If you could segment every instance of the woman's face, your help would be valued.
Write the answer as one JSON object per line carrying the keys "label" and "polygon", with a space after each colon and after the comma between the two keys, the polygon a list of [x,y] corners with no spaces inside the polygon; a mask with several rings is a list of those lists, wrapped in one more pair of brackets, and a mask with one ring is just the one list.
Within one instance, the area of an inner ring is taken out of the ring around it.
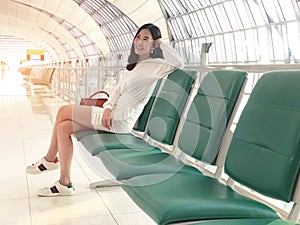
{"label": "woman's face", "polygon": [[146,59],[150,57],[150,53],[153,48],[153,45],[154,41],[152,37],[151,32],[147,29],[142,29],[137,35],[134,40],[134,49],[136,54],[139,55],[139,60],[141,60]]}

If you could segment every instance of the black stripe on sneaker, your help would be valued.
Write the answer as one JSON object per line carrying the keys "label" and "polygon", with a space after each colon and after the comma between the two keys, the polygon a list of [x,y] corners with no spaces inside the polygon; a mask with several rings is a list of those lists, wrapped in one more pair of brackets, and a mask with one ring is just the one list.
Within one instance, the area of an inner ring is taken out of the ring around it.
{"label": "black stripe on sneaker", "polygon": [[54,193],[59,193],[59,192],[56,186],[54,186],[50,188],[51,192]]}
{"label": "black stripe on sneaker", "polygon": [[42,164],[41,164],[37,167],[41,170],[39,171],[44,171],[48,169]]}

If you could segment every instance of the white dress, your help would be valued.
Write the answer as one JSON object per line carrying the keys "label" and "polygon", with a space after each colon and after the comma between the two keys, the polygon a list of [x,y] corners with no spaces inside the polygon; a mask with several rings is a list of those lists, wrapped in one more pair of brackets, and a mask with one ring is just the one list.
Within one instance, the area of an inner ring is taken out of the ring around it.
{"label": "white dress", "polygon": [[[164,59],[158,58],[149,58],[138,63],[132,71],[125,70],[121,79],[118,84],[114,89],[108,100],[104,105],[103,108],[95,107],[92,108],[91,122],[94,128],[98,130],[108,131],[116,133],[130,133],[135,123],[142,112],[152,93],[157,80],[168,75],[177,68],[182,68],[183,64],[181,59],[177,55],[173,48],[169,45],[165,43],[161,43],[160,46],[164,55]],[[101,121],[103,111],[107,108],[112,109],[112,129],[110,130],[102,126]]]}

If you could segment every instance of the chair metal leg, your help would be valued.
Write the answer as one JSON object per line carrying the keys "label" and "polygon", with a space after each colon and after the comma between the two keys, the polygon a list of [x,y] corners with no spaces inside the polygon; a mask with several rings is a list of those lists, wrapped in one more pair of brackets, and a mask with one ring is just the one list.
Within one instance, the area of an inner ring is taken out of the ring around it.
{"label": "chair metal leg", "polygon": [[89,186],[90,189],[93,189],[101,187],[107,187],[120,186],[124,183],[121,181],[119,181],[115,179],[109,179],[111,180],[106,180],[90,183]]}

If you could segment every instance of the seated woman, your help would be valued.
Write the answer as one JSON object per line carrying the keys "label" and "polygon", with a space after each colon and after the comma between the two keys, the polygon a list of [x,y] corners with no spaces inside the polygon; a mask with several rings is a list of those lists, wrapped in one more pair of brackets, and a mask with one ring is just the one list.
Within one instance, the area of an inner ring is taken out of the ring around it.
{"label": "seated woman", "polygon": [[73,146],[71,136],[74,132],[86,129],[91,129],[107,131],[115,133],[130,133],[135,123],[142,112],[144,107],[149,99],[157,80],[168,75],[174,70],[183,66],[181,59],[176,54],[173,48],[161,41],[161,33],[158,27],[152,24],[146,24],[139,28],[133,40],[131,49],[131,53],[128,59],[128,64],[120,81],[107,101],[102,108],[93,106],[71,105],[62,106],[58,111],[53,130],[51,142],[47,153],[42,159],[26,168],[27,173],[34,174],[39,174],[60,168],[60,179],[50,186],[39,190],[38,195],[43,196],[53,196],[72,195],[76,192],[71,181],[71,166],[73,154]]}

